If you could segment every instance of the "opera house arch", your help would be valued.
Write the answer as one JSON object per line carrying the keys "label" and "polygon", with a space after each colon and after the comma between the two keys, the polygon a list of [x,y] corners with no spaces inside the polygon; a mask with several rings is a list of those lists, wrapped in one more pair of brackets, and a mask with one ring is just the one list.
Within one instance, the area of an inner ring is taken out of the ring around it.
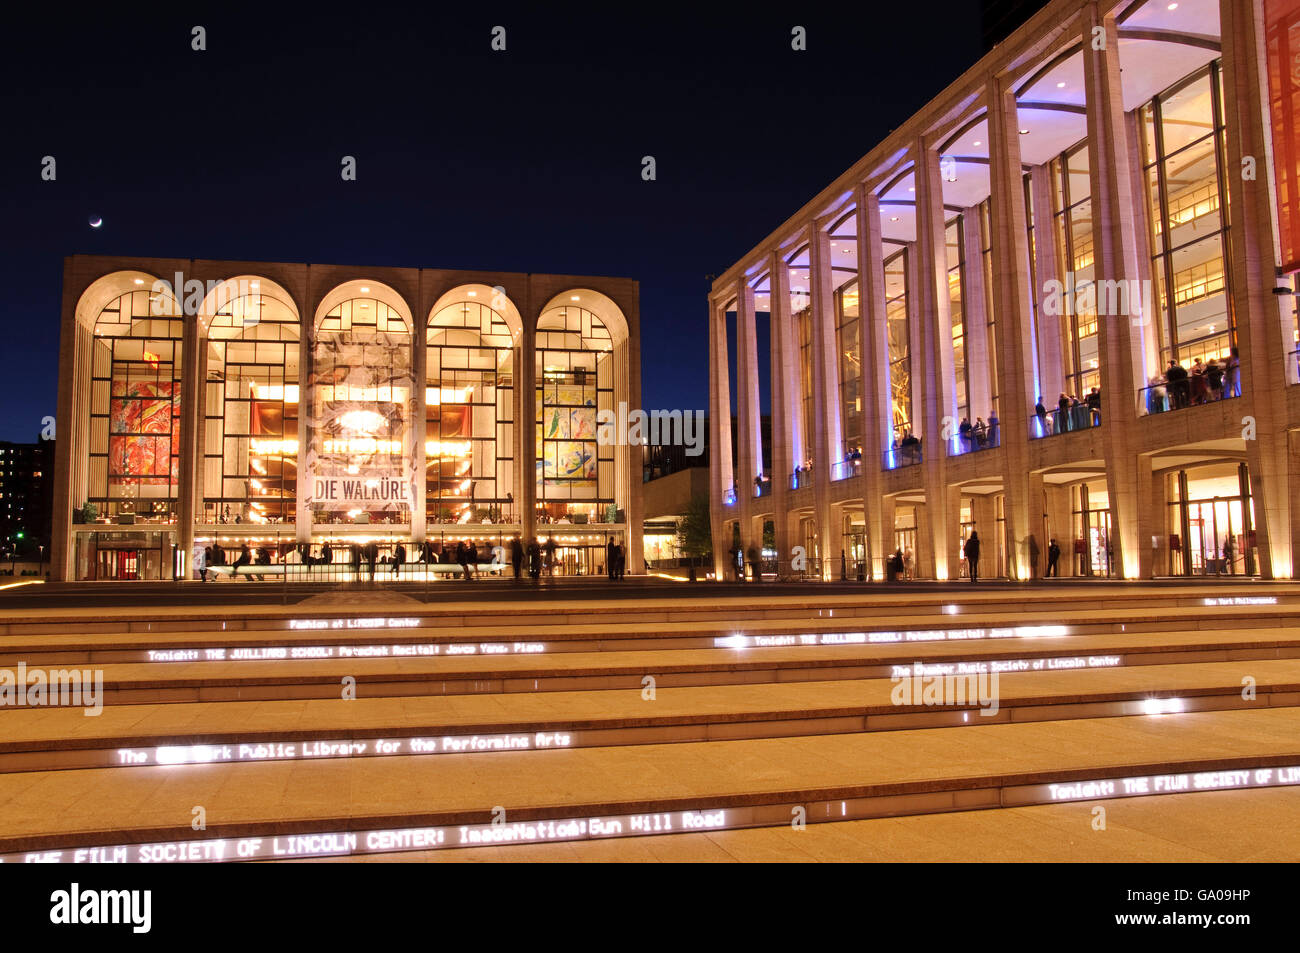
{"label": "opera house arch", "polygon": [[630,571],[640,568],[640,447],[596,441],[596,413],[639,399],[636,357],[637,284],[627,279],[387,268],[370,271],[325,265],[71,256],[65,260],[55,492],[52,580],[199,579],[215,580],[353,582],[362,578],[358,552],[386,566],[375,579],[396,584],[457,576],[456,547],[473,547],[481,573],[500,574],[492,553],[512,540],[556,542],[556,574],[603,573],[609,543],[625,543]]}
{"label": "opera house arch", "polygon": [[548,519],[575,516],[594,522],[616,522],[609,510],[614,503],[615,447],[597,440],[597,415],[617,412],[616,390],[619,384],[614,349],[627,338],[627,325],[622,313],[610,299],[591,290],[577,289],[555,297],[541,312],[536,331],[536,469],[537,499],[542,515]]}
{"label": "opera house arch", "polygon": [[339,523],[366,513],[370,521],[409,525],[417,488],[412,360],[412,322],[410,306],[391,288],[378,282],[357,280],[330,291],[317,310],[311,356],[311,403],[308,413],[309,440],[303,484],[314,524]]}
{"label": "opera house arch", "polygon": [[71,505],[81,520],[97,519],[109,524],[151,523],[161,531],[140,533],[125,547],[111,534],[82,534],[72,546],[80,578],[163,577],[171,559],[169,535],[160,529],[175,519],[180,487],[181,394],[183,317],[171,288],[148,272],[128,270],[107,274],[93,282],[79,298],[75,311],[76,356],[81,367],[73,392],[74,411],[64,430],[76,464],[69,468]]}
{"label": "opera house arch", "polygon": [[297,491],[298,429],[300,387],[299,342],[301,333],[299,312],[288,292],[275,282],[255,276],[240,276],[217,287],[207,297],[200,312],[202,379],[201,511],[197,522],[210,525],[238,523],[293,524]]}
{"label": "opera house arch", "polygon": [[429,315],[426,336],[425,435],[426,522],[429,527],[490,523],[517,524],[518,443],[514,426],[518,418],[515,350],[522,333],[522,322],[515,304],[500,291],[480,284],[461,286],[441,296]]}

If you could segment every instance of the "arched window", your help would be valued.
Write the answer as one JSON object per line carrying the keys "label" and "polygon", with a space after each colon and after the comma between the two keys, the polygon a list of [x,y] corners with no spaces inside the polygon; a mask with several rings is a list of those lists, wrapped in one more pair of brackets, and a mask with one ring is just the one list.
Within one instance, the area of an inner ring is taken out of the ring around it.
{"label": "arched window", "polygon": [[513,336],[507,318],[486,304],[465,297],[440,309],[431,317],[427,331],[426,418],[425,425],[427,517],[429,523],[515,522],[518,518],[514,505],[514,393]]}
{"label": "arched window", "polygon": [[182,313],[170,291],[140,289],[119,296],[103,308],[94,324],[89,417],[89,478],[87,499],[97,505],[102,516],[132,515],[164,522],[174,515],[179,478]]}
{"label": "arched window", "polygon": [[415,479],[408,462],[414,429],[411,425],[411,331],[405,317],[392,305],[376,297],[356,297],[341,301],[319,319],[313,351],[312,465],[312,493],[313,519],[322,523],[337,522],[367,513],[373,521],[408,522]]}
{"label": "arched window", "polygon": [[[542,315],[538,322],[536,343],[537,425],[536,440],[537,498],[547,518],[576,516],[599,521],[605,518],[601,509],[614,504],[614,446],[597,441],[597,412],[613,410],[614,379],[613,342],[608,328],[598,315],[578,305],[555,307]],[[588,505],[574,506],[569,501],[580,501]]]}
{"label": "arched window", "polygon": [[264,289],[260,279],[240,279],[228,295],[219,295],[208,328],[204,407],[204,522],[290,523],[294,521],[297,480],[299,399],[299,320],[296,310],[283,291]]}

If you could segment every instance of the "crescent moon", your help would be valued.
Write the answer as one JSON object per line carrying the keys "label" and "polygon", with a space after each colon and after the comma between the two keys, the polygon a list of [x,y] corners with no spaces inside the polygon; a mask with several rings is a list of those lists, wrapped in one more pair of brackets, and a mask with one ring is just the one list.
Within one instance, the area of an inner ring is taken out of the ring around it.
{"label": "crescent moon", "polygon": [[93,228],[98,228],[102,225],[103,221],[101,217],[95,217],[90,220],[89,224]]}

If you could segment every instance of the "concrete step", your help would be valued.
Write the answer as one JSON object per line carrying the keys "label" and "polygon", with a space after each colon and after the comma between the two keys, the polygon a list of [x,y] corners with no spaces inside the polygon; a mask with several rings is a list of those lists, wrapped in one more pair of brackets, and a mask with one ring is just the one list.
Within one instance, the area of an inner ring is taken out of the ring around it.
{"label": "concrete step", "polygon": [[[0,840],[2,860],[182,860],[265,859],[507,843],[602,839],[645,834],[788,825],[802,813],[809,823],[1134,796],[1300,784],[1300,708],[1260,709],[748,740],[569,749],[442,758],[399,757],[30,772],[0,775],[0,806],[6,821]],[[192,828],[195,807],[202,808],[206,829]]]}
{"label": "concrete step", "polygon": [[59,635],[71,631],[106,634],[224,630],[288,629],[294,621],[305,624],[346,617],[374,621],[396,620],[432,628],[498,627],[530,630],[535,627],[598,624],[615,617],[621,624],[655,626],[666,623],[690,623],[726,629],[744,622],[926,617],[939,621],[950,615],[977,615],[985,609],[994,613],[1094,614],[1098,619],[1113,611],[1141,610],[1153,615],[1179,616],[1200,609],[1217,609],[1226,618],[1258,611],[1294,615],[1300,608],[1300,593],[1291,585],[1251,582],[1197,587],[1036,585],[994,589],[964,587],[958,592],[928,589],[840,594],[831,586],[815,595],[781,595],[760,586],[743,596],[712,595],[708,587],[700,587],[690,598],[592,599],[577,600],[549,594],[522,601],[424,602],[406,595],[375,590],[340,591],[279,607],[240,605],[237,593],[220,609],[202,606],[115,607],[111,612],[92,608],[6,609],[0,597],[0,635]]}
{"label": "concrete step", "polygon": [[1300,609],[1195,607],[1172,613],[1166,606],[1150,606],[1069,613],[1054,607],[1038,611],[1021,608],[950,614],[898,614],[855,619],[769,620],[723,625],[692,622],[630,623],[615,614],[599,622],[522,626],[478,625],[454,627],[403,624],[421,619],[382,619],[379,627],[374,620],[341,617],[291,621],[319,623],[323,628],[226,629],[211,621],[199,629],[134,632],[94,632],[76,628],[53,633],[26,633],[0,637],[0,665],[48,665],[229,660],[271,658],[287,660],[375,656],[407,657],[456,654],[499,655],[542,655],[551,653],[714,648],[721,644],[740,646],[842,644],[846,642],[970,641],[981,638],[1043,634],[1082,635],[1125,633],[1300,629]]}
{"label": "concrete step", "polygon": [[657,688],[752,683],[874,678],[895,675],[898,666],[981,663],[1007,671],[1124,666],[1300,657],[1300,632],[1289,630],[1214,630],[1077,636],[1033,636],[837,645],[806,645],[647,651],[572,652],[543,655],[393,657],[193,662],[107,664],[94,667],[103,677],[103,703],[110,705],[250,700],[341,698],[349,677],[359,697],[643,689],[645,676],[653,676]]}
{"label": "concrete step", "polygon": [[[638,691],[382,698],[115,706],[90,719],[76,708],[30,708],[7,713],[0,748],[0,772],[116,767],[412,755],[521,752],[526,750],[743,739],[1138,715],[1167,712],[1300,706],[1300,659],[1016,673],[998,676],[998,710],[985,715],[974,692],[964,705],[893,704],[895,682],[885,679],[752,684],[662,689],[649,701]],[[1251,684],[1253,695],[1243,698],[1243,684]]]}
{"label": "concrete step", "polygon": [[[299,862],[451,863],[470,862],[542,863],[813,863],[991,863],[1157,863],[1285,863],[1300,857],[1300,788],[1287,787],[1130,798],[990,810],[954,812],[815,824],[797,830],[790,825],[614,839],[460,848],[321,858]],[[1097,806],[1105,810],[1105,828],[1095,827]]]}

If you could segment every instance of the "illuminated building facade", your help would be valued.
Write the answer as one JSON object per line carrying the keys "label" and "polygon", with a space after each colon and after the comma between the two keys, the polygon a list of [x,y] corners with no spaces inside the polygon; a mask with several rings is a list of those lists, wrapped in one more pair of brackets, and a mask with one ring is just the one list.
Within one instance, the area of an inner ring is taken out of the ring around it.
{"label": "illuminated building facade", "polygon": [[[723,572],[737,536],[744,547],[774,532],[783,575],[884,579],[886,556],[901,551],[910,577],[954,580],[963,572],[963,541],[979,531],[983,574],[1023,579],[1046,573],[1054,539],[1059,574],[1124,578],[1227,573],[1291,578],[1300,534],[1295,446],[1300,445],[1300,333],[1292,288],[1300,262],[1300,162],[1300,1],[1273,0],[1053,0],[715,281],[710,296],[711,494],[717,571]],[[771,472],[766,472],[758,395],[772,396]],[[770,325],[771,354],[756,353],[762,322]],[[739,418],[736,440],[715,422]]]}
{"label": "illuminated building facade", "polygon": [[626,545],[629,571],[640,571],[640,448],[598,432],[598,415],[640,405],[638,284],[628,279],[440,270],[74,256],[65,261],[52,570],[54,579],[162,579],[191,574],[203,549],[218,544],[228,552],[246,546],[272,564],[318,558],[327,543],[341,560],[348,544],[374,541],[385,555],[425,542],[473,542],[481,553],[512,538],[557,539],[560,572],[603,572],[608,540]]}

